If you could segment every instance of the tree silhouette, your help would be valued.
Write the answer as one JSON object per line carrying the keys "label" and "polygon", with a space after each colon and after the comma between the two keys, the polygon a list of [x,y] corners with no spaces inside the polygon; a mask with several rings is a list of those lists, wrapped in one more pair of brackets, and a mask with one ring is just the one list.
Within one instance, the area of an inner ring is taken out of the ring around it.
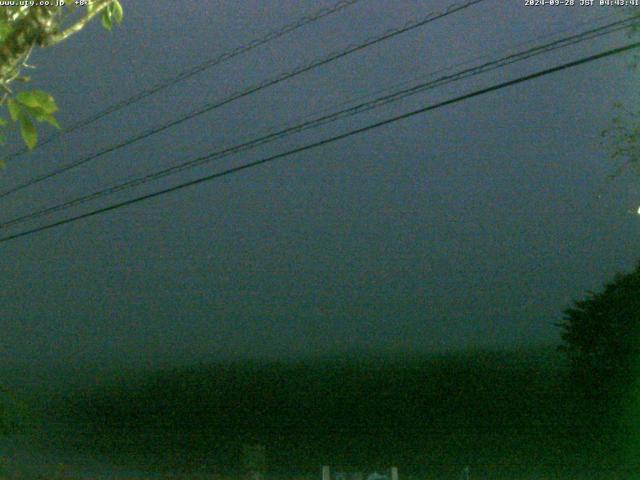
{"label": "tree silhouette", "polygon": [[593,399],[606,400],[609,406],[619,405],[618,400],[623,400],[625,392],[629,392],[638,379],[640,363],[640,262],[631,273],[615,275],[613,281],[605,285],[600,293],[589,292],[585,300],[575,301],[573,307],[565,310],[564,321],[558,325],[563,329],[562,338],[564,343],[561,349],[566,352],[571,362],[572,380],[580,392]]}

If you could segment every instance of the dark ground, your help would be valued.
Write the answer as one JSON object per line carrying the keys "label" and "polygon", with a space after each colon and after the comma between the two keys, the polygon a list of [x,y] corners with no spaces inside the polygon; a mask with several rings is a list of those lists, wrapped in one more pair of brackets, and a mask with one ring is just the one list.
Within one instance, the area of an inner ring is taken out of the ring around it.
{"label": "dark ground", "polygon": [[618,429],[604,427],[594,411],[566,389],[566,359],[552,348],[518,352],[469,352],[443,355],[385,356],[367,355],[335,357],[295,362],[246,362],[207,364],[158,370],[152,373],[113,372],[101,380],[79,382],[65,391],[31,389],[32,437],[61,451],[98,457],[117,466],[153,472],[237,472],[241,444],[255,442],[266,446],[271,475],[314,474],[324,463],[373,469],[396,465],[405,477],[456,478],[464,466],[469,464],[475,478],[635,478],[632,467],[619,456],[623,440]]}

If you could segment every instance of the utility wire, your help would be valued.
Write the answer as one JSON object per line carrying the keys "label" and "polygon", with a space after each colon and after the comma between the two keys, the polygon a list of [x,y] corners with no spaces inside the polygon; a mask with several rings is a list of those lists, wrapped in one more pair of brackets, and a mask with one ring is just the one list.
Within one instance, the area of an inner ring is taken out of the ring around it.
{"label": "utility wire", "polygon": [[[457,68],[469,65],[480,60],[493,58],[498,54],[504,54],[516,51],[522,47],[528,46],[537,41],[547,40],[552,37],[565,34],[581,26],[592,24],[594,20],[598,21],[606,19],[619,18],[619,14],[605,14],[586,20],[581,21],[570,27],[556,30],[551,34],[538,35],[525,41],[519,42],[514,44],[510,47],[471,57],[465,59],[429,73],[422,73],[404,81],[392,83],[380,88],[362,95],[355,96],[345,100],[335,103],[330,107],[323,108],[316,111],[313,115],[321,113],[327,112],[337,107],[351,105],[359,101],[373,97],[375,95],[391,91],[414,83],[425,76],[432,77],[440,73],[451,71]],[[639,20],[635,18],[620,21],[623,22],[632,22],[627,26],[631,27]],[[603,28],[610,26],[619,22],[615,22],[604,25]],[[310,118],[312,115],[305,115],[303,119]]]}
{"label": "utility wire", "polygon": [[258,147],[290,135],[323,125],[398,101],[405,98],[452,82],[461,80],[503,67],[548,52],[619,31],[639,22],[635,18],[614,22],[522,51],[492,61],[426,82],[326,115],[269,134],[189,161],[185,162],[79,197],[2,222],[0,228],[7,228],[37,218],[73,207],[102,197],[133,188],[224,157]]}
{"label": "utility wire", "polygon": [[430,105],[359,128],[312,143],[258,160],[234,167],[148,194],[137,197],[88,212],[15,234],[0,238],[1,243],[16,239],[80,220],[85,219],[186,188],[242,171],[286,157],[345,139],[402,120],[446,106],[457,103],[511,86],[525,82],[607,57],[623,53],[640,47],[640,42],[635,42],[557,66],[478,90],[444,101]]}
{"label": "utility wire", "polygon": [[342,58],[399,35],[423,26],[434,21],[470,7],[487,0],[471,0],[464,3],[452,5],[444,11],[429,14],[421,19],[409,21],[402,27],[388,30],[383,34],[329,55],[321,59],[295,69],[231,95],[221,100],[215,101],[185,115],[169,122],[150,129],[140,134],[114,145],[105,148],[91,155],[65,165],[51,172],[33,178],[17,186],[0,193],[0,199],[23,189],[87,163],[99,157],[135,143],[189,120],[259,91],[295,77],[304,73]]}
{"label": "utility wire", "polygon": [[[35,148],[39,148],[67,134],[89,125],[108,115],[127,107],[178,83],[235,57],[248,52],[263,45],[295,31],[309,24],[340,11],[357,3],[362,0],[341,0],[331,6],[320,9],[291,23],[270,32],[245,44],[232,49],[202,63],[183,70],[171,78],[141,91],[73,124],[59,132],[39,142]],[[6,157],[5,160],[11,160],[30,151],[26,148],[22,149]]]}

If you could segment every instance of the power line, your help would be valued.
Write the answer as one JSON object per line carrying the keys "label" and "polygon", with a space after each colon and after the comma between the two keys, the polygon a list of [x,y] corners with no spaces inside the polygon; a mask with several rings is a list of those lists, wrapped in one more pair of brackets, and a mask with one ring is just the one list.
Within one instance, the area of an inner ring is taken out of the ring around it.
{"label": "power line", "polygon": [[295,77],[316,68],[320,67],[384,41],[423,26],[434,21],[470,7],[487,0],[470,0],[465,3],[452,5],[443,11],[429,14],[421,19],[410,21],[400,28],[391,29],[376,37],[371,38],[363,43],[357,44],[310,63],[248,88],[225,98],[206,105],[179,118],[150,129],[143,133],[114,145],[105,148],[89,156],[63,166],[49,173],[35,177],[15,187],[0,193],[0,199],[10,195],[30,186],[68,171],[104,155],[133,144],[189,120],[259,91]]}
{"label": "power line", "polygon": [[404,98],[453,82],[491,71],[545,53],[604,35],[619,31],[638,22],[635,18],[614,22],[522,51],[470,68],[426,82],[326,115],[322,116],[246,142],[155,172],[76,198],[0,223],[0,228],[7,228],[46,215],[60,211],[109,195],[136,187],[224,157],[258,147],[290,135],[304,131],[395,102]]}
{"label": "power line", "polygon": [[629,51],[640,47],[640,42],[635,42],[624,46],[607,50],[603,52],[511,80],[478,90],[444,101],[399,115],[359,128],[309,144],[242,165],[234,167],[171,187],[114,204],[82,214],[71,217],[12,235],[0,238],[1,243],[33,234],[83,219],[88,218],[153,198],[248,169],[299,153],[332,143],[402,120],[446,106],[457,103],[511,86],[538,78],[607,57]]}
{"label": "power line", "polygon": [[[544,40],[554,36],[567,33],[579,26],[591,24],[593,20],[600,20],[620,17],[616,14],[604,14],[596,17],[587,21],[578,22],[570,28],[564,28],[556,30],[551,34],[540,35],[521,42],[515,43],[509,48],[471,57],[431,72],[423,73],[407,80],[390,84],[362,95],[358,95],[336,103],[329,107],[316,110],[314,114],[323,113],[329,111],[333,108],[343,106],[350,105],[362,100],[370,98],[375,95],[387,92],[400,87],[410,85],[425,76],[432,77],[437,74],[447,72],[453,70],[458,67],[462,67],[483,59],[492,58],[497,54],[502,54],[514,51],[522,47],[530,45],[534,42],[540,40]],[[630,27],[639,21],[637,18],[631,18],[610,24],[604,25],[603,28],[619,23],[623,23],[630,22],[628,26]],[[313,115],[304,115],[302,119],[310,118]],[[604,34],[613,33],[613,31],[601,33]]]}
{"label": "power line", "polygon": [[[141,91],[90,116],[79,121],[57,134],[51,136],[39,142],[35,148],[39,148],[67,134],[89,125],[104,117],[140,101],[165,89],[200,73],[235,57],[248,52],[263,45],[295,31],[309,24],[340,11],[357,3],[362,0],[341,0],[331,6],[322,8],[311,14],[301,18],[276,30],[270,32],[245,44],[232,49],[204,62],[186,69],[169,79]],[[26,147],[4,158],[9,161],[30,151]]]}
{"label": "power line", "polygon": [[[522,47],[530,45],[535,41],[544,40],[554,36],[564,34],[571,31],[579,26],[591,24],[593,20],[599,20],[615,18],[619,18],[618,14],[604,14],[596,17],[587,21],[578,22],[571,27],[556,30],[551,34],[540,35],[521,42],[516,43],[508,48],[472,57],[442,68],[427,74],[433,76],[439,73],[450,71],[456,68],[465,66],[482,59],[492,58],[495,54],[499,54],[514,51]],[[333,105],[333,107],[348,105],[377,94],[387,92],[394,88],[411,84],[419,78],[423,78],[425,74],[421,74],[408,80],[391,84],[374,91],[339,102]],[[637,17],[624,20],[604,25],[603,28],[619,23],[631,22],[629,28],[638,21]],[[330,110],[330,108],[326,108],[319,111],[324,112]]]}

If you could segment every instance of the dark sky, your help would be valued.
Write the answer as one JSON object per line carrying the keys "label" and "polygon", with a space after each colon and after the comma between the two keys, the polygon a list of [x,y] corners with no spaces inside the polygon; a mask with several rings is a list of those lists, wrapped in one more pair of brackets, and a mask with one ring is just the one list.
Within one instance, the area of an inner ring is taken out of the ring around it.
{"label": "dark sky", "polygon": [[[557,342],[560,312],[588,289],[598,289],[615,271],[629,270],[638,259],[639,216],[628,213],[640,203],[640,182],[631,176],[606,184],[611,165],[599,134],[612,121],[614,101],[637,106],[638,73],[628,69],[628,55],[610,58],[502,90],[212,182],[0,245],[2,270],[0,363],[152,365],[206,358],[319,354],[358,348],[437,351],[473,347],[520,347]],[[554,38],[614,19],[614,7],[524,7],[524,0],[491,0],[231,104],[0,201],[3,220],[248,139],[350,100],[482,55],[500,56],[505,49],[560,31]],[[197,1],[165,2],[124,0],[125,22],[109,34],[97,22],[67,42],[34,56],[36,86],[52,93],[61,107],[60,120],[64,126],[331,2]],[[1,190],[261,81],[448,5],[450,1],[362,0],[359,4],[190,79],[10,163],[0,179]],[[77,213],[290,148],[411,109],[627,42],[621,34],[570,48],[444,88],[131,191],[78,208]],[[600,201],[595,194],[604,185],[608,191]]]}

